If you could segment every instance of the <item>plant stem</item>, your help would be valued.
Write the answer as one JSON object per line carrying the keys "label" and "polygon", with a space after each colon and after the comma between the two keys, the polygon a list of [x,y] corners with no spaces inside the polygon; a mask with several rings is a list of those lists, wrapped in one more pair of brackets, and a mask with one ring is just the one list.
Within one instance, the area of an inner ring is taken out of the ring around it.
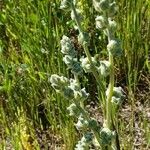
{"label": "plant stem", "polygon": [[[113,54],[112,56],[111,52],[109,52],[109,56],[110,68],[110,76],[108,90],[108,95],[106,101],[106,127],[110,129],[112,128],[112,106],[111,102],[113,93],[114,83],[114,67]],[[109,29],[107,30],[108,36],[108,41],[110,41],[112,36],[110,33]]]}
{"label": "plant stem", "polygon": [[[86,112],[80,105],[76,99],[73,100],[76,105],[84,117],[88,122],[90,121],[90,117],[89,116]],[[91,128],[91,129],[93,132],[100,146],[101,146],[101,141],[99,133],[100,132],[94,129],[96,128],[92,127]]]}
{"label": "plant stem", "polygon": [[[77,83],[81,90],[81,88],[80,83],[78,75],[74,74],[74,77]],[[82,100],[80,103],[80,105],[84,110],[84,102]]]}
{"label": "plant stem", "polygon": [[[93,63],[92,60],[91,54],[90,53],[88,49],[88,45],[86,44],[89,44],[85,42],[85,44],[83,44],[83,48],[90,64],[91,66],[92,72],[96,80],[99,85],[101,90],[104,91],[104,87],[102,83],[99,75],[96,68]],[[87,41],[84,39],[86,39],[82,28],[81,24],[79,20],[78,13],[77,15],[76,9],[72,1],[71,3],[71,7],[74,14],[76,23],[78,27],[78,29],[83,38],[84,41]]]}

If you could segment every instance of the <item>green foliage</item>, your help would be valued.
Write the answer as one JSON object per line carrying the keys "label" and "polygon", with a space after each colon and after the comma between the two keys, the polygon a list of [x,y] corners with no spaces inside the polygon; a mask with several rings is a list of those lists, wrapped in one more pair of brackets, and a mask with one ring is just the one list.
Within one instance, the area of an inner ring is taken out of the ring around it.
{"label": "green foliage", "polygon": [[[6,0],[1,2],[0,3],[0,149],[7,149],[8,140],[15,149],[21,149],[22,147],[20,136],[16,137],[15,133],[20,134],[19,124],[19,120],[24,117],[25,121],[24,125],[29,126],[27,134],[31,134],[31,137],[36,139],[38,137],[33,136],[35,128],[45,129],[48,127],[57,135],[61,135],[65,144],[65,150],[72,150],[77,142],[77,137],[81,136],[75,131],[73,120],[68,117],[68,111],[66,111],[70,103],[67,101],[63,101],[63,97],[53,91],[48,81],[52,73],[72,77],[70,71],[66,71],[66,67],[62,59],[62,55],[60,49],[60,41],[63,34],[70,36],[74,44],[79,55],[84,53],[81,47],[77,42],[77,31],[73,28],[75,24],[70,20],[71,15],[67,12],[60,11],[60,0],[17,0]],[[122,40],[123,48],[123,55],[119,58],[115,59],[116,82],[116,86],[123,86],[128,93],[128,107],[131,108],[131,119],[126,123],[123,118],[119,119],[120,125],[119,134],[122,135],[121,144],[124,149],[132,149],[135,137],[133,130],[135,119],[135,106],[136,102],[144,97],[143,106],[147,106],[149,100],[149,96],[144,96],[137,97],[137,91],[141,84],[141,81],[145,75],[146,87],[150,86],[149,76],[150,68],[150,60],[149,56],[150,42],[149,43],[150,35],[150,23],[149,19],[150,13],[150,2],[147,0],[127,0],[129,1],[123,0],[122,1],[116,0],[116,3],[119,4],[119,13],[117,16],[117,23],[118,27],[116,35]],[[90,43],[89,47],[91,54],[99,53],[102,62],[107,57],[106,46],[107,42],[106,37],[102,32],[95,28],[95,18],[98,14],[94,10],[92,6],[92,1],[83,0],[79,0],[77,5],[80,9],[83,16],[82,21],[82,26],[89,34]],[[140,126],[143,130],[146,143],[149,143],[150,136],[148,131],[149,121],[144,117],[144,111],[140,117]],[[94,90],[95,85],[92,80],[89,80],[89,85],[94,85],[88,92],[100,93]],[[82,85],[89,86],[84,82],[85,78],[81,77]],[[142,142],[140,148],[144,150],[144,145]],[[87,74],[86,77],[91,79],[91,75]],[[23,111],[23,113],[19,115],[18,110]],[[38,144],[36,143],[36,149],[40,149]],[[148,150],[150,144],[145,146]],[[127,141],[127,136],[131,142]],[[147,90],[145,95],[149,94]],[[129,126],[129,132],[126,131]]]}

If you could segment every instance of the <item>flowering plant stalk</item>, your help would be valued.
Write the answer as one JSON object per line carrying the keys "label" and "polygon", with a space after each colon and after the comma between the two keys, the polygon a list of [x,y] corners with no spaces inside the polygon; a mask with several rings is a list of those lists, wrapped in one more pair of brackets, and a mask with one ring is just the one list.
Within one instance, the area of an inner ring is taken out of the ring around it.
{"label": "flowering plant stalk", "polygon": [[[59,76],[55,74],[51,76],[50,81],[53,88],[71,102],[71,105],[66,109],[69,111],[69,115],[78,118],[78,121],[75,125],[78,130],[83,132],[83,136],[80,141],[76,145],[75,150],[87,150],[92,143],[104,150],[107,149],[120,149],[120,146],[118,138],[117,130],[115,126],[118,123],[114,121],[116,116],[117,118],[117,113],[120,106],[124,97],[122,87],[114,87],[115,82],[114,75],[114,58],[120,56],[122,52],[120,40],[115,37],[115,32],[117,28],[117,24],[114,19],[117,11],[117,6],[115,1],[111,0],[93,0],[93,4],[96,11],[102,14],[96,17],[96,27],[104,32],[104,33],[108,38],[108,43],[107,47],[109,60],[104,60],[100,61],[96,59],[96,56],[92,57],[88,49],[90,39],[89,38],[88,33],[84,32],[81,25],[82,17],[80,11],[76,7],[76,0],[62,0],[60,8],[62,9],[71,11],[71,17],[76,23],[78,30],[79,30],[78,41],[83,47],[86,57],[77,58],[77,54],[75,50],[74,45],[68,37],[64,35],[61,41],[61,51],[64,56],[63,60],[74,75],[74,78],[69,79],[63,76]],[[89,114],[83,105],[85,100],[89,97],[89,93],[87,93],[85,88],[81,88],[80,84],[79,79],[83,74],[83,72],[88,73],[92,73],[97,81],[97,85],[104,95],[100,95],[99,99],[100,98],[105,98],[105,104],[103,107],[104,117],[104,121],[103,126],[100,126],[95,118],[91,118]],[[100,79],[106,77],[109,76],[108,88],[106,90]]]}

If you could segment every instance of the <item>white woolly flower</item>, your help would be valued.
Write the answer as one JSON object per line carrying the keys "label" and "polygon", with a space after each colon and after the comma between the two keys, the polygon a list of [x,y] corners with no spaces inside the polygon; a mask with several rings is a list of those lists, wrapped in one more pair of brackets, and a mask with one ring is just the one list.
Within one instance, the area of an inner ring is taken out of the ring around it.
{"label": "white woolly flower", "polygon": [[90,132],[88,132],[84,134],[80,141],[78,141],[78,144],[77,142],[75,150],[81,150],[90,149],[88,148],[89,146],[92,142],[93,138],[93,134]]}
{"label": "white woolly flower", "polygon": [[[92,72],[91,64],[90,63],[87,57],[84,58],[83,56],[82,58],[80,58],[81,65],[85,72],[87,73]],[[94,57],[91,58],[92,60],[93,65],[96,65],[97,63]]]}
{"label": "white woolly flower", "polygon": [[110,40],[107,46],[107,50],[114,56],[120,56],[122,54],[121,41],[118,39],[112,39],[114,40]]}
{"label": "white woolly flower", "polygon": [[111,32],[115,32],[117,28],[117,24],[116,21],[115,21],[110,18],[108,18],[109,26],[109,30],[110,28]]}
{"label": "white woolly flower", "polygon": [[105,77],[109,75],[110,71],[110,63],[111,62],[107,61],[103,60],[105,61],[100,61],[100,67],[98,67],[98,69],[101,75]]}
{"label": "white woolly flower", "polygon": [[[125,96],[123,93],[123,91],[122,87],[114,87],[113,89],[113,93],[111,102],[116,105],[120,105],[122,102]],[[108,96],[109,92],[107,88],[106,92],[106,96]]]}
{"label": "white woolly flower", "polygon": [[75,58],[73,58],[69,55],[65,55],[63,58],[63,60],[65,63],[69,68],[73,65],[74,59]]}
{"label": "white woolly flower", "polygon": [[70,88],[71,88],[76,91],[79,91],[80,90],[80,86],[78,82],[74,79],[70,79]]}
{"label": "white woolly flower", "polygon": [[103,16],[97,16],[95,20],[96,20],[96,28],[101,29],[105,29],[107,27],[108,23],[107,18]]}
{"label": "white woolly flower", "polygon": [[71,41],[67,36],[63,35],[61,42],[61,52],[66,55],[71,55],[69,56],[75,57],[76,55],[75,49]]}
{"label": "white woolly flower", "polygon": [[71,2],[74,0],[62,0],[61,2],[60,9],[70,10],[71,8]]}
{"label": "white woolly flower", "polygon": [[118,8],[116,2],[115,1],[110,4],[109,5],[108,16],[110,17],[114,17],[118,11]]}
{"label": "white woolly flower", "polygon": [[89,93],[86,92],[85,88],[82,89],[78,91],[74,91],[74,95],[75,99],[77,99],[81,101],[82,99],[82,101],[88,98],[89,94]]}
{"label": "white woolly flower", "polygon": [[96,11],[101,12],[107,11],[109,8],[109,4],[108,0],[93,0],[93,5]]}
{"label": "white woolly flower", "polygon": [[81,130],[87,128],[88,126],[88,121],[83,118],[82,114],[78,117],[78,121],[75,125],[77,129],[77,130]]}
{"label": "white woolly flower", "polygon": [[57,74],[53,74],[53,76],[52,74],[49,80],[51,83],[52,87],[56,90],[60,90],[65,86],[69,85],[69,79],[63,76],[58,76]]}
{"label": "white woolly flower", "polygon": [[111,142],[114,136],[113,132],[109,129],[107,128],[102,128],[102,130],[100,132],[101,139],[102,145],[109,145]]}
{"label": "white woolly flower", "polygon": [[70,116],[74,116],[78,117],[80,113],[80,112],[75,103],[73,103],[68,107],[67,108],[68,112],[69,110],[69,114]]}

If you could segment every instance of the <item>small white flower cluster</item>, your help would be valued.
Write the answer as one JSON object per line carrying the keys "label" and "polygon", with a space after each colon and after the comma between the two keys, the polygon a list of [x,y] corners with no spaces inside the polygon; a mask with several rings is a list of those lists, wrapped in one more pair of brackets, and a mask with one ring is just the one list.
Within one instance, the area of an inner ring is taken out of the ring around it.
{"label": "small white flower cluster", "polygon": [[78,141],[78,144],[77,142],[76,146],[75,150],[83,150],[88,149],[89,145],[92,143],[93,135],[91,132],[86,132],[88,133],[85,133],[83,137],[82,137],[80,141]]}
{"label": "small white flower cluster", "polygon": [[111,2],[110,2],[107,0],[93,0],[93,3],[95,10],[101,13],[105,13],[103,12],[108,13],[109,18],[110,17],[115,17],[113,16],[117,13],[118,9],[118,8],[115,1]]}
{"label": "small white flower cluster", "polygon": [[64,55],[63,60],[65,62],[69,69],[71,69],[72,73],[76,74],[77,75],[81,75],[83,71],[82,67],[80,65],[80,61],[79,63],[76,57],[76,52],[74,47],[71,41],[67,36],[63,36],[61,42],[61,51]]}
{"label": "small white flower cluster", "polygon": [[[114,87],[113,89],[113,93],[112,100],[111,101],[114,105],[119,106],[121,105],[125,97],[124,93],[123,95],[123,91],[122,87]],[[108,96],[108,89],[106,92],[106,96]]]}
{"label": "small white flower cluster", "polygon": [[69,110],[69,115],[72,116],[79,116],[80,114],[80,112],[78,108],[75,103],[73,103],[68,107],[67,108],[68,112]]}
{"label": "small white flower cluster", "polygon": [[120,56],[122,54],[121,41],[118,39],[113,39],[111,40],[110,40],[107,46],[107,50],[114,56]]}
{"label": "small white flower cluster", "polygon": [[[100,75],[105,77],[109,75],[110,68],[110,64],[109,61],[104,61],[106,60],[102,61],[98,61],[96,57],[91,57],[93,64],[96,68],[97,70],[100,74]],[[85,58],[83,57],[80,58],[81,64],[81,65],[83,69],[86,73],[88,73],[92,72],[92,67],[90,63],[89,62],[88,58],[86,56]]]}
{"label": "small white flower cluster", "polygon": [[71,5],[70,7],[72,1],[74,0],[62,0],[61,2],[60,9],[63,9],[68,10],[66,9],[70,10]]}
{"label": "small white flower cluster", "polygon": [[110,145],[115,136],[115,133],[110,130],[111,129],[106,128],[102,128],[100,132],[101,141],[102,145]]}
{"label": "small white flower cluster", "polygon": [[[81,57],[80,59],[81,65],[85,72],[88,73],[92,72],[92,67],[87,57],[83,58],[85,57]],[[91,57],[93,64],[93,65],[97,65],[97,62],[95,58],[93,57]]]}
{"label": "small white flower cluster", "polygon": [[101,15],[96,17],[96,27],[99,29],[103,30],[104,32],[109,38],[110,39],[108,44],[107,47],[108,52],[109,52],[114,56],[120,56],[122,53],[121,42],[120,40],[115,38],[114,35],[115,32],[117,28],[117,24],[115,20],[114,19],[116,12],[117,14],[118,9],[115,1],[110,2],[107,0],[93,0],[93,3],[95,10],[101,13]]}
{"label": "small white flower cluster", "polygon": [[58,92],[63,94],[64,96],[65,97],[69,99],[76,99],[80,101],[84,101],[89,95],[85,90],[85,88],[81,89],[80,88],[76,82],[76,80],[72,79],[69,80],[69,79],[63,76],[58,76],[57,74],[53,74],[52,76],[51,74],[50,80],[52,87]]}
{"label": "small white flower cluster", "polygon": [[88,121],[86,120],[82,114],[80,114],[79,118],[78,116],[78,121],[75,125],[78,131],[79,130],[83,130],[88,128]]}
{"label": "small white flower cluster", "polygon": [[50,81],[52,86],[56,91],[57,92],[62,93],[64,96],[65,97],[69,99],[73,99],[74,97],[74,93],[73,88],[72,90],[69,86],[70,82],[69,79],[63,76],[58,76],[57,74],[53,74],[52,76],[51,74]]}

